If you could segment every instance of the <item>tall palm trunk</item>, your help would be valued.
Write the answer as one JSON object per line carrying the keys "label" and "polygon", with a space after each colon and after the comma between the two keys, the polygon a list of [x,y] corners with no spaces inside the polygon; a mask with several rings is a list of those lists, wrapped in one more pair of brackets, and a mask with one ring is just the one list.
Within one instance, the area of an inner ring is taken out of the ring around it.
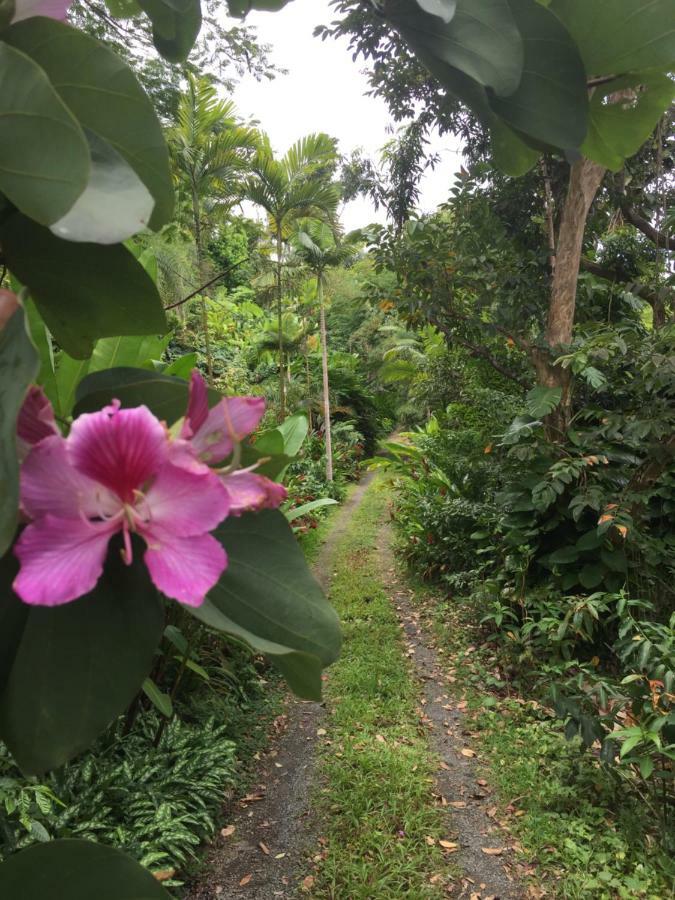
{"label": "tall palm trunk", "polygon": [[326,452],[326,477],[329,482],[333,482],[333,465],[330,404],[327,349],[327,334],[325,318],[325,309],[322,274],[320,271],[317,278],[317,295],[320,307],[320,330],[322,361],[323,395],[324,419],[325,446]]}
{"label": "tall palm trunk", "polygon": [[276,233],[277,243],[276,278],[277,286],[277,309],[279,352],[278,370],[279,372],[279,420],[282,422],[286,414],[286,391],[284,367],[284,347],[282,321],[282,236],[280,224]]}
{"label": "tall palm trunk", "polygon": [[[192,194],[192,201],[195,245],[200,283],[205,283],[207,279],[205,269],[203,253],[201,229],[201,214],[198,193],[193,185]],[[206,296],[203,292],[200,298],[202,325],[209,382],[213,380],[213,364],[208,323],[208,310]]]}

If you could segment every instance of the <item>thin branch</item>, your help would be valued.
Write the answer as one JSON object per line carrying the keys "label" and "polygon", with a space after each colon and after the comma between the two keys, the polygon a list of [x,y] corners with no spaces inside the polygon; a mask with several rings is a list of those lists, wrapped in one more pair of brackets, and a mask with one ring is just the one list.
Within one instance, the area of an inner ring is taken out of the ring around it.
{"label": "thin branch", "polygon": [[655,228],[647,219],[640,215],[636,209],[626,202],[621,204],[621,210],[626,220],[633,225],[654,243],[658,248],[675,251],[675,236],[669,236]]}
{"label": "thin branch", "polygon": [[232,264],[182,299],[164,308],[167,310],[173,309],[185,303],[221,279],[233,269],[247,261],[250,257],[246,256]]}

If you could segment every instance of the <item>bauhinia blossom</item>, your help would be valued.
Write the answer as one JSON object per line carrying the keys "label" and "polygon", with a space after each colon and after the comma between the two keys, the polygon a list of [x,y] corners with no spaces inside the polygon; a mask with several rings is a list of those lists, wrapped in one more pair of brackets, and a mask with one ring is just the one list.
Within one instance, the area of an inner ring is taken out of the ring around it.
{"label": "bauhinia blossom", "polygon": [[[265,400],[259,397],[238,397],[224,398],[212,408],[208,408],[208,394],[205,382],[198,371],[194,370],[191,377],[188,408],[176,446],[176,454],[185,454],[186,444],[189,450],[185,457],[188,465],[215,465],[222,462],[236,452],[242,440],[256,429],[265,411]],[[284,486],[256,473],[250,469],[237,469],[235,465],[230,465],[220,471],[221,480],[227,491],[230,504],[230,515],[239,515],[244,512],[277,507],[288,497]]]}
{"label": "bauhinia blossom", "polygon": [[[59,432],[49,400],[39,388],[30,389],[16,424],[20,449],[27,452],[21,471],[21,506],[30,521],[13,549],[22,564],[13,589],[26,604],[53,606],[69,602],[93,590],[102,573],[112,536],[122,534],[124,562],[133,562],[133,534],[145,541],[144,561],[155,586],[167,596],[194,607],[201,604],[228,564],[223,546],[209,533],[229,515],[278,506],[286,497],[286,488],[248,469],[238,469],[241,440],[256,428],[264,412],[264,400],[253,397],[224,398],[209,411],[206,384],[196,371],[191,378],[189,408],[176,439],[172,438],[165,426],[144,406],[122,410],[118,401],[98,412],[77,417],[66,439]],[[218,471],[210,467],[228,459],[228,465]]]}
{"label": "bauhinia blossom", "polygon": [[170,463],[170,446],[166,429],[145,406],[122,410],[117,401],[99,412],[79,416],[66,439],[57,434],[43,438],[32,449],[23,464],[21,474],[21,501],[24,512],[32,519],[14,547],[21,566],[13,587],[24,602],[37,605],[60,605],[92,591],[101,576],[111,537],[122,533],[124,562],[132,562],[132,534],[138,534],[146,543],[144,559],[153,582],[165,595],[188,605],[199,605],[219,578],[228,563],[222,545],[208,533],[226,517],[229,511],[228,495],[217,476],[208,471],[192,472]]}

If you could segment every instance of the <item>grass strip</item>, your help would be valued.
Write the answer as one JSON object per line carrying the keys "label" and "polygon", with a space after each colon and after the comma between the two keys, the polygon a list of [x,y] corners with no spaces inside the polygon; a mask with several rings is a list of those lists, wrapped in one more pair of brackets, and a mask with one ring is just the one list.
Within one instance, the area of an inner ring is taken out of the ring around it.
{"label": "grass strip", "polygon": [[322,818],[321,837],[323,848],[311,892],[312,897],[363,900],[440,897],[456,873],[437,840],[447,837],[447,814],[434,804],[433,776],[438,763],[427,744],[417,708],[420,693],[405,655],[399,624],[382,579],[376,546],[387,503],[387,491],[381,482],[375,481],[368,489],[347,530],[336,548],[330,597],[341,617],[345,641],[342,658],[329,670],[327,693],[330,719],[320,743],[318,808]]}

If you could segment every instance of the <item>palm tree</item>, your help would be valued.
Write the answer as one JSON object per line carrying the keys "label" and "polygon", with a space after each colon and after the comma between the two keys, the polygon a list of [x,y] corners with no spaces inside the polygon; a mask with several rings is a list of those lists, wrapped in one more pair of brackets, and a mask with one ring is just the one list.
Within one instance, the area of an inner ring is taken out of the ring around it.
{"label": "palm tree", "polygon": [[245,192],[248,199],[265,210],[276,245],[276,292],[279,341],[279,418],[284,419],[286,412],[286,400],[283,357],[282,324],[282,271],[284,242],[289,238],[293,223],[300,217],[313,217],[331,222],[339,200],[339,189],[331,181],[336,155],[335,141],[324,133],[309,135],[294,144],[281,159],[275,158],[268,138],[265,134],[251,162],[252,175],[246,180]]}
{"label": "palm tree", "polygon": [[[202,283],[207,280],[205,265],[203,234],[207,215],[224,214],[240,199],[242,192],[242,178],[247,169],[248,161],[259,139],[256,130],[244,126],[237,120],[234,103],[219,99],[210,80],[187,74],[188,88],[179,100],[176,123],[169,133],[169,144],[179,189],[184,189],[190,209],[199,276]],[[209,377],[213,374],[212,358],[208,328],[206,299],[202,293],[202,319]]]}
{"label": "palm tree", "polygon": [[326,451],[326,477],[328,481],[333,481],[333,466],[328,364],[328,343],[325,312],[325,293],[326,271],[331,268],[349,263],[358,257],[358,246],[363,243],[360,232],[353,232],[341,242],[337,241],[333,231],[324,223],[316,221],[305,221],[300,223],[300,227],[295,237],[295,249],[297,254],[316,277],[316,294],[319,307],[319,325],[321,346],[325,443]]}

